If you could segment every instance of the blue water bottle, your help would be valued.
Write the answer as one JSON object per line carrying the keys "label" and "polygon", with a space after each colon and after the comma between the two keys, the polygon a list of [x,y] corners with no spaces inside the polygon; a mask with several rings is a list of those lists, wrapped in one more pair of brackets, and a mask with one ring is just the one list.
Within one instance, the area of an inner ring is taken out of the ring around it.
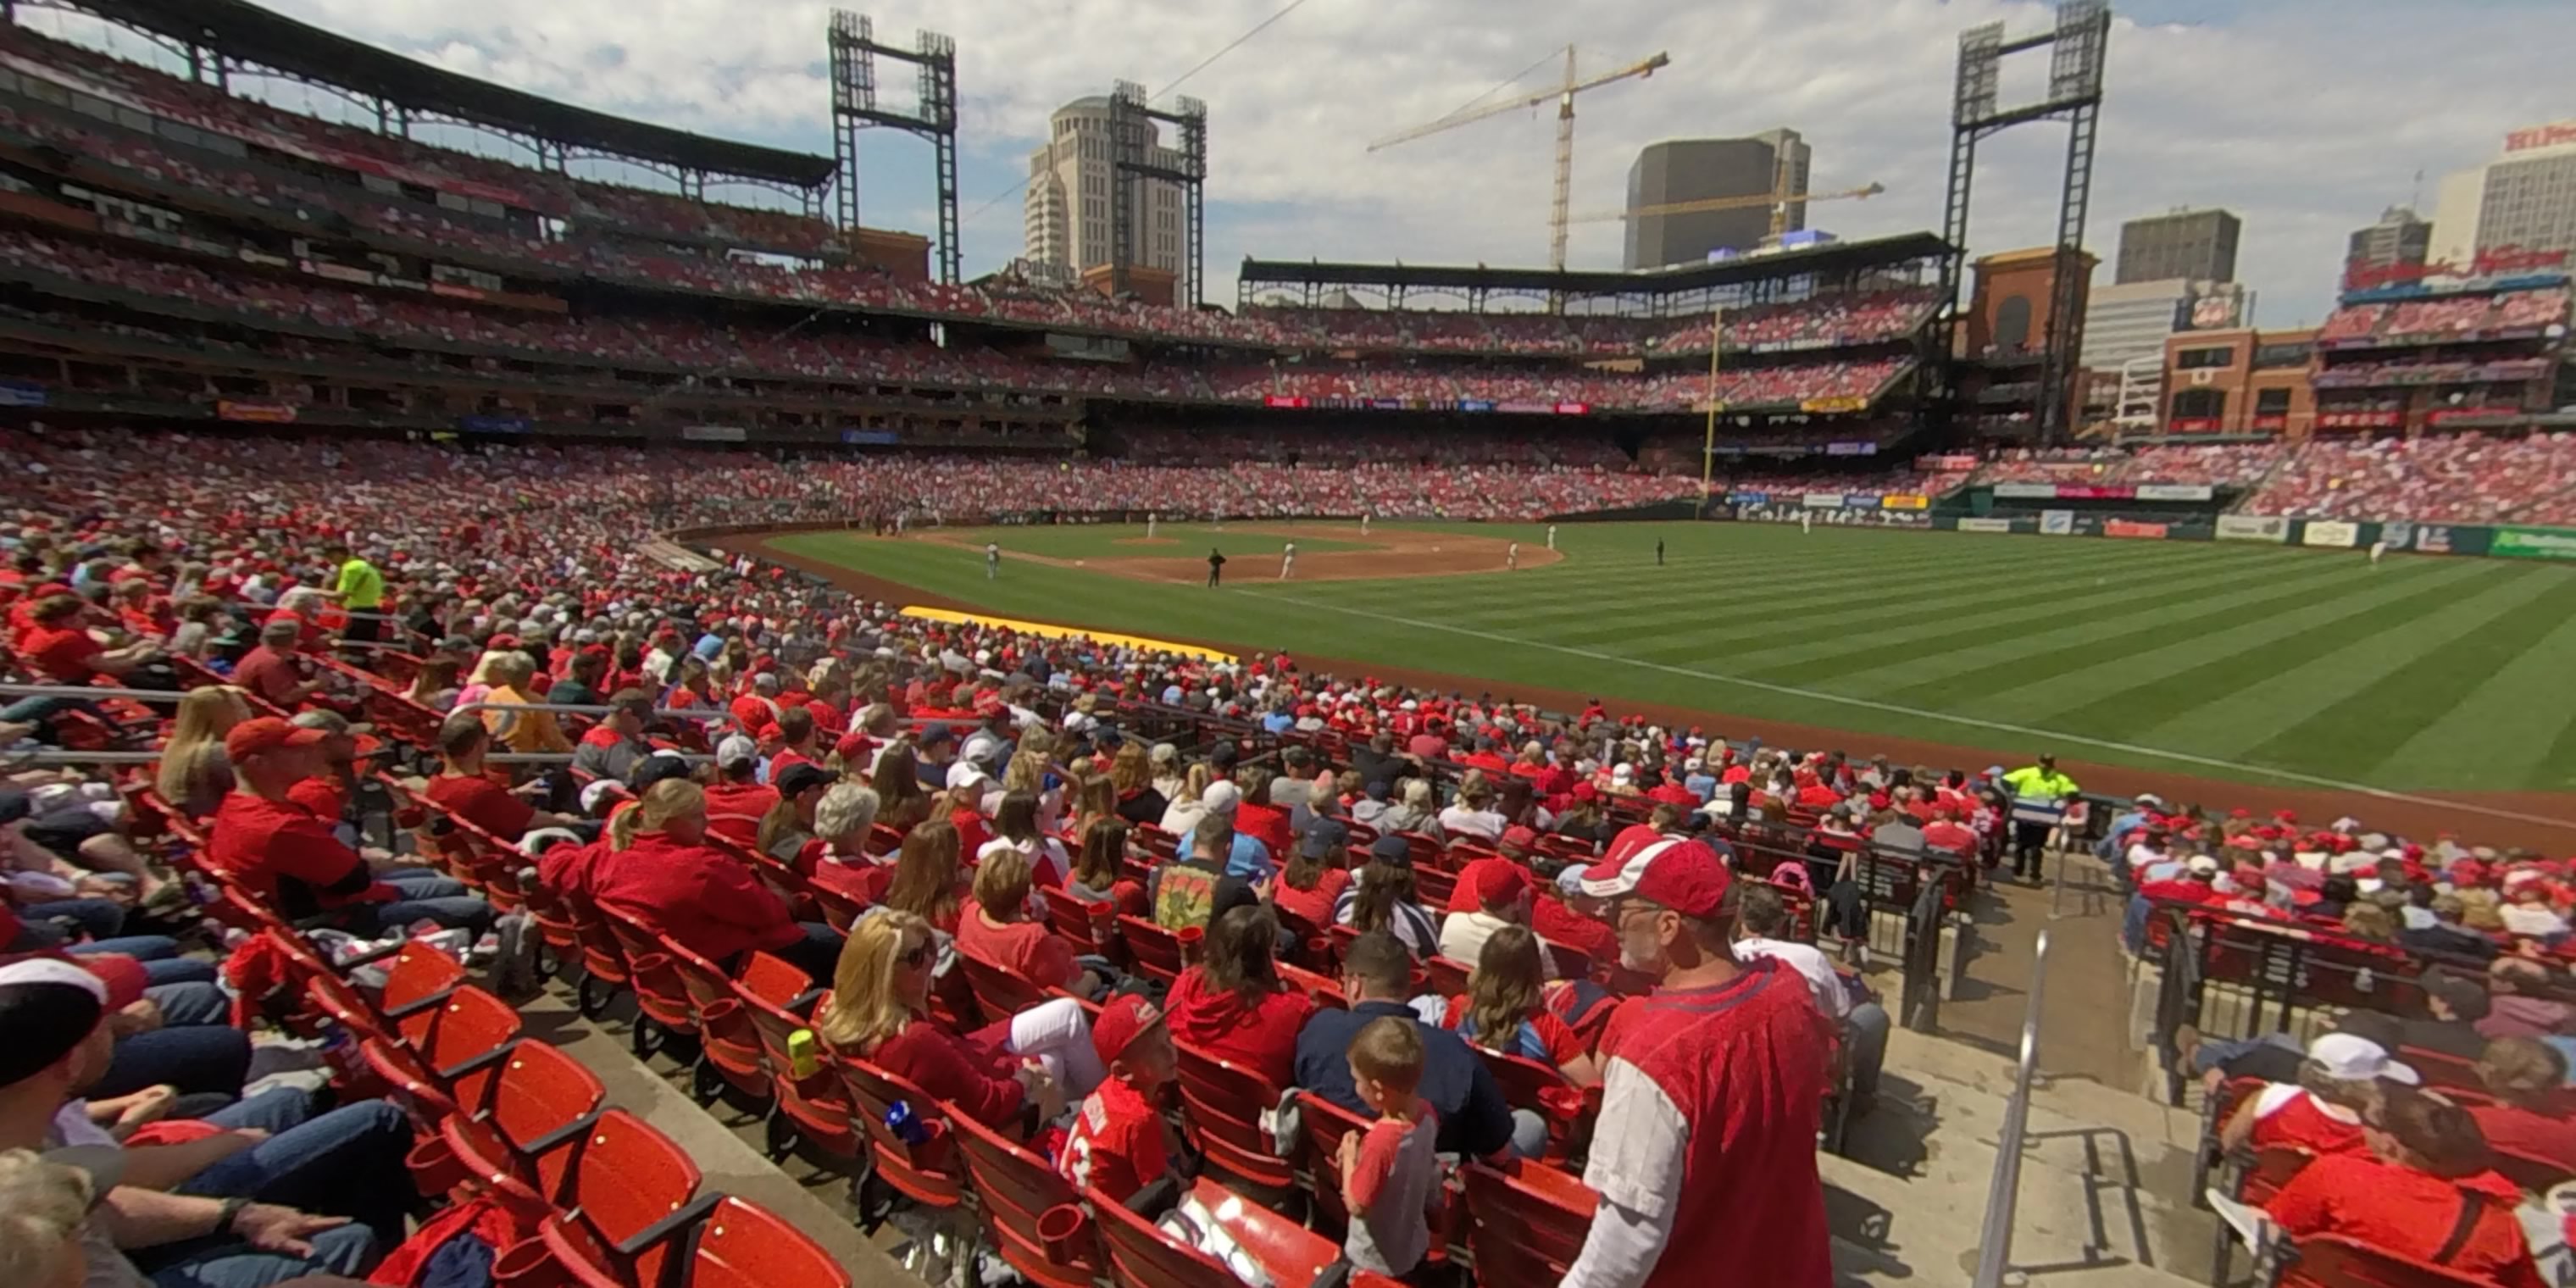
{"label": "blue water bottle", "polygon": [[913,1111],[908,1101],[893,1102],[883,1117],[885,1127],[906,1145],[917,1147],[926,1144],[930,1138],[930,1132]]}

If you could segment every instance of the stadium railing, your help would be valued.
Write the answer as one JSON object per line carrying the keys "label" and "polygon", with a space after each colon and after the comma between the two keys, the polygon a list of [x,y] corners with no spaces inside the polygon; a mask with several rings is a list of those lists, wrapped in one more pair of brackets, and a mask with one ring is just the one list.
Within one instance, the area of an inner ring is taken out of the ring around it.
{"label": "stadium railing", "polygon": [[2009,1265],[2017,1209],[2018,1186],[2033,1083],[2036,1073],[2045,979],[2051,932],[2043,927],[2037,937],[2024,1022],[2021,1031],[2013,1085],[1998,1132],[1996,1153],[1974,1282],[1975,1288],[2002,1288]]}

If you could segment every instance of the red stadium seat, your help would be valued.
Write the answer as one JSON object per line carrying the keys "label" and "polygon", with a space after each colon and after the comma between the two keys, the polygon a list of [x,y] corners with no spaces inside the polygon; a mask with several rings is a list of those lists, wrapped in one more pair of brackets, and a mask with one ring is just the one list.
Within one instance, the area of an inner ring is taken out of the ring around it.
{"label": "red stadium seat", "polygon": [[[845,1086],[810,1031],[810,1015],[826,991],[814,988],[802,970],[766,952],[755,952],[732,987],[750,1019],[773,1084],[775,1105],[768,1121],[768,1143],[772,1158],[785,1158],[801,1141],[845,1167],[856,1162],[865,1142],[850,1119],[850,1104]],[[798,1075],[793,1036],[802,1030],[813,1045],[805,1058],[811,1071]]]}
{"label": "red stadium seat", "polygon": [[1587,1239],[1598,1196],[1566,1172],[1521,1159],[1498,1164],[1472,1160],[1463,1169],[1468,1246],[1474,1256],[1479,1282],[1493,1288],[1555,1288],[1563,1279]]}
{"label": "red stadium seat", "polygon": [[1097,1226],[1090,1212],[1079,1206],[1081,1195],[1045,1159],[973,1120],[951,1117],[972,1180],[987,1240],[1005,1261],[1040,1288],[1090,1288],[1105,1270]]}
{"label": "red stadium seat", "polygon": [[1245,1191],[1273,1201],[1294,1188],[1295,1176],[1287,1161],[1278,1156],[1262,1117],[1280,1102],[1283,1090],[1248,1069],[1176,1040],[1179,1089],[1183,1107],[1183,1121],[1192,1143],[1205,1154],[1208,1167]]}
{"label": "red stadium seat", "polygon": [[1128,949],[1137,970],[1148,977],[1170,982],[1197,959],[1203,936],[1195,926],[1176,934],[1147,919],[1122,915],[1118,920],[1120,934]]}
{"label": "red stadium seat", "polygon": [[681,1254],[678,1237],[716,1203],[716,1196],[697,1197],[701,1174],[686,1153],[666,1136],[620,1108],[601,1112],[576,1144],[558,1214],[546,1220],[539,1231],[545,1249],[560,1267],[586,1283],[650,1288],[665,1282],[665,1272]]}
{"label": "red stadium seat", "polygon": [[796,1227],[763,1208],[735,1197],[724,1197],[705,1215],[677,1288],[851,1288],[852,1278],[824,1249]]}
{"label": "red stadium seat", "polygon": [[744,1104],[767,1106],[774,1088],[766,1063],[761,1036],[732,981],[715,964],[673,943],[657,956],[666,959],[686,994],[698,1034],[700,1059],[693,1073],[692,1094],[702,1105],[712,1105],[729,1087]]}
{"label": "red stadium seat", "polygon": [[2492,1288],[2492,1280],[2417,1261],[2343,1236],[2321,1234],[2296,1243],[2297,1258],[2281,1268],[2273,1288]]}
{"label": "red stadium seat", "polygon": [[[866,1126],[877,1176],[912,1202],[935,1211],[959,1209],[972,1192],[954,1140],[955,1131],[947,1106],[909,1081],[858,1058],[844,1055],[831,1058],[832,1067],[842,1079],[855,1117]],[[886,1126],[886,1115],[898,1102],[908,1104],[913,1118],[930,1136],[924,1144],[915,1147]]]}
{"label": "red stadium seat", "polygon": [[444,1144],[464,1166],[471,1177],[533,1220],[547,1215],[569,1172],[579,1134],[589,1127],[605,1096],[597,1076],[558,1049],[525,1038],[512,1042],[498,1072],[479,1099],[447,1117],[440,1127]]}

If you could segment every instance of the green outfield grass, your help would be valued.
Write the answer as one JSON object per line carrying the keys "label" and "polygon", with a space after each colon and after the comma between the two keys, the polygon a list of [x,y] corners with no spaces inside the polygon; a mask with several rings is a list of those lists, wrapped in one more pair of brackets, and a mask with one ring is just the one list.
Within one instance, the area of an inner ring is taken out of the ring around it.
{"label": "green outfield grass", "polygon": [[1220,548],[1229,555],[1279,553],[1284,543],[1293,538],[1302,554],[1370,549],[1369,543],[1303,535],[1288,537],[1276,531],[1251,531],[1243,524],[1221,529],[1203,524],[1158,523],[1155,543],[1145,543],[1143,525],[1004,526],[940,530],[943,537],[967,542],[979,548],[988,542],[1000,545],[1006,552],[1062,558],[1202,558],[1210,547]]}
{"label": "green outfield grass", "polygon": [[[988,583],[979,550],[817,532],[777,539],[775,546],[1018,617],[1424,668],[1515,683],[1851,730],[1858,750],[1869,733],[1989,747],[2053,747],[2074,757],[2160,770],[2399,790],[2576,790],[2576,568],[2502,560],[2397,556],[2374,568],[2359,554],[2226,543],[2165,543],[1731,524],[1568,524],[1559,529],[1563,563],[1515,573],[1198,589],[1150,585],[1081,570],[1009,564]],[[1142,528],[1014,529],[1005,549],[1036,550],[1038,540],[1109,541]],[[1454,530],[1543,545],[1544,525],[1459,525]],[[1108,547],[1141,554],[1175,547]]]}

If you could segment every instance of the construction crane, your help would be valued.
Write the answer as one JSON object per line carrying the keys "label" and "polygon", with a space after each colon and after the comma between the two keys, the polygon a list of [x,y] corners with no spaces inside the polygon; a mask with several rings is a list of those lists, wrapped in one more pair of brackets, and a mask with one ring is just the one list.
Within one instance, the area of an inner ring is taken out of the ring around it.
{"label": "construction crane", "polygon": [[1771,208],[1770,236],[1775,239],[1785,233],[1789,207],[1813,202],[1869,198],[1884,193],[1883,186],[1874,182],[1858,188],[1824,193],[1796,194],[1780,191],[1643,206],[1622,210],[1589,212],[1568,217],[1570,223],[1586,223],[1711,212],[1767,205]]}
{"label": "construction crane", "polygon": [[1576,95],[1633,78],[1642,80],[1671,62],[1664,51],[1604,75],[1578,81],[1575,46],[1565,48],[1565,68],[1562,84],[1555,88],[1478,107],[1462,109],[1437,120],[1381,138],[1367,145],[1370,153],[1520,109],[1535,109],[1554,99],[1558,104],[1554,183],[1550,219],[1550,265],[1558,271],[1565,269],[1573,147],[1574,103]]}

